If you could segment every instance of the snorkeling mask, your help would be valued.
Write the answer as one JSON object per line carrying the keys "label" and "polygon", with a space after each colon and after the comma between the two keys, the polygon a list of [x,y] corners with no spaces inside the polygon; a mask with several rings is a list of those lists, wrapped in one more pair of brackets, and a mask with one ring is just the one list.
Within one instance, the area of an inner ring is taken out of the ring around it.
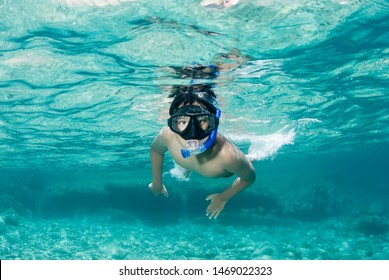
{"label": "snorkeling mask", "polygon": [[[168,125],[172,131],[176,133],[186,140],[186,149],[181,149],[182,156],[186,158],[193,154],[196,155],[202,153],[212,146],[216,138],[221,112],[219,109],[216,109],[216,115],[212,114],[206,109],[200,106],[194,105],[189,105],[178,108],[175,112],[168,120]],[[201,141],[208,137],[208,139],[201,145]]]}

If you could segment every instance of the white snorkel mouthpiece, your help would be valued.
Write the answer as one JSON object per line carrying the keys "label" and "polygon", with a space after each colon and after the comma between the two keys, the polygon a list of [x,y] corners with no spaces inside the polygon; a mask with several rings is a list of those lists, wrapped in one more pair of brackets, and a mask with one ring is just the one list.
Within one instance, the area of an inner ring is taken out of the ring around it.
{"label": "white snorkel mouthpiece", "polygon": [[191,140],[186,141],[186,145],[185,149],[182,149],[181,151],[183,158],[186,158],[192,155],[196,155],[201,153],[205,151],[206,149],[207,148],[203,145],[205,144],[200,144],[200,141],[195,139]]}

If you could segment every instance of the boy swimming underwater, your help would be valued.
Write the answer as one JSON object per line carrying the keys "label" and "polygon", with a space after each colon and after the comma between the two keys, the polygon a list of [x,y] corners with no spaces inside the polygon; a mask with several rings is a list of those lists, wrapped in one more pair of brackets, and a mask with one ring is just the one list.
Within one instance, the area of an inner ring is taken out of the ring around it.
{"label": "boy swimming underwater", "polygon": [[223,192],[209,195],[205,200],[212,200],[206,210],[206,214],[210,219],[218,217],[227,202],[238,193],[252,184],[257,176],[253,166],[242,151],[220,134],[217,133],[221,112],[217,104],[216,97],[210,85],[198,85],[182,86],[178,87],[169,97],[174,97],[169,112],[168,126],[163,128],[151,144],[150,153],[152,172],[152,182],[149,186],[150,190],[156,195],[162,194],[168,197],[168,192],[162,181],[162,169],[165,151],[169,151],[175,162],[188,171],[195,171],[206,177],[228,177],[235,174],[238,178]]}

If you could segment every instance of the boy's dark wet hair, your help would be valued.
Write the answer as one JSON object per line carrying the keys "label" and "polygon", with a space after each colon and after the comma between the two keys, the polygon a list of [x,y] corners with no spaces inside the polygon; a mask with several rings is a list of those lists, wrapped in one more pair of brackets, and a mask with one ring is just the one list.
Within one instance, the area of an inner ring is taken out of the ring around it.
{"label": "boy's dark wet hair", "polygon": [[216,114],[216,95],[212,89],[213,85],[211,84],[195,84],[193,85],[179,85],[173,86],[173,89],[169,97],[174,99],[171,104],[169,112],[170,115],[174,114],[177,108],[182,104],[185,106],[197,102],[205,106],[211,114]]}

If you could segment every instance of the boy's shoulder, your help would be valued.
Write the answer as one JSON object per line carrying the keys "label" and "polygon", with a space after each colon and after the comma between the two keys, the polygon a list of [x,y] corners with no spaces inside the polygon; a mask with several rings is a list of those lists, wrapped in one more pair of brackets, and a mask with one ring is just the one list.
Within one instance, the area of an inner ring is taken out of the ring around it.
{"label": "boy's shoulder", "polygon": [[165,127],[162,127],[158,134],[158,136],[164,136],[168,135],[171,130],[170,129],[168,126],[163,126]]}
{"label": "boy's shoulder", "polygon": [[220,134],[218,134],[219,138],[220,148],[221,146],[219,154],[226,162],[234,162],[238,159],[240,160],[245,157],[244,153],[232,142],[224,136]]}
{"label": "boy's shoulder", "polygon": [[230,149],[232,146],[235,150],[236,149],[238,148],[227,138],[223,135],[219,133],[217,134],[218,138],[217,136],[217,140],[221,145],[223,150],[224,149]]}
{"label": "boy's shoulder", "polygon": [[166,143],[166,144],[176,139],[175,134],[168,126],[164,126],[160,131],[157,137],[158,138],[162,141]]}

